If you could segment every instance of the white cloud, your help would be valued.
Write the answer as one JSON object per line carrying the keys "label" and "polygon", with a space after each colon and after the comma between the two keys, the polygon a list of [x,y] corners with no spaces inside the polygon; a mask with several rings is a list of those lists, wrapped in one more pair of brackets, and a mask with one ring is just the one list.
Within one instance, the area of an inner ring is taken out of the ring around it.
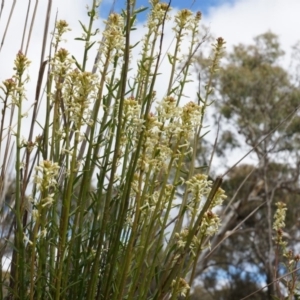
{"label": "white cloud", "polygon": [[220,6],[210,9],[207,16],[204,17],[204,23],[210,26],[211,32],[218,36],[222,36],[227,42],[227,48],[230,50],[232,46],[240,43],[251,44],[254,37],[269,30],[278,35],[283,48],[289,55],[291,48],[300,38],[298,31],[300,24],[299,14],[300,8],[300,1],[296,0],[238,0],[234,3],[228,4],[225,3]]}

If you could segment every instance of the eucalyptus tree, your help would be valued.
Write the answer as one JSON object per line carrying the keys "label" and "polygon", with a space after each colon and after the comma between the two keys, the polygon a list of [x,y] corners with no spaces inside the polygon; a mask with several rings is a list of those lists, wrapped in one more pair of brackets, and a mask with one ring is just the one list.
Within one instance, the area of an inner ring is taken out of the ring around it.
{"label": "eucalyptus tree", "polygon": [[[216,151],[225,161],[233,149],[240,150],[240,156],[252,149],[253,164],[238,166],[229,173],[224,181],[224,187],[229,197],[223,208],[224,215],[221,229],[211,242],[211,250],[205,250],[199,258],[198,274],[208,282],[217,274],[223,273],[225,278],[240,281],[248,281],[248,288],[252,284],[269,284],[267,294],[269,300],[275,295],[280,295],[278,287],[273,283],[278,275],[276,268],[277,253],[273,238],[276,234],[273,229],[273,218],[275,211],[275,202],[280,201],[286,202],[288,209],[287,225],[286,229],[289,233],[289,246],[294,247],[298,242],[298,234],[297,225],[300,211],[296,203],[299,199],[299,174],[300,170],[299,145],[300,118],[297,110],[300,103],[300,91],[291,74],[283,68],[281,63],[284,55],[277,36],[270,31],[254,38],[254,43],[250,45],[237,45],[227,56],[227,61],[222,68],[216,81],[214,82],[216,115],[221,116],[220,127],[220,137]],[[199,58],[199,65],[203,68],[207,62]],[[250,289],[244,289],[244,297]],[[207,269],[206,276],[203,270]],[[235,285],[238,290],[240,285]]]}

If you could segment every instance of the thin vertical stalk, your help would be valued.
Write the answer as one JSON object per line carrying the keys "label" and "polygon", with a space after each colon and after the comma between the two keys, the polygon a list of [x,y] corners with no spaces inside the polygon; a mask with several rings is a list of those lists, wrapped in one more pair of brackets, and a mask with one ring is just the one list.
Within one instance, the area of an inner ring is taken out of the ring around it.
{"label": "thin vertical stalk", "polygon": [[[22,77],[24,70],[23,64],[26,64],[26,59],[21,52],[16,56],[21,60],[18,62],[16,62],[16,67],[19,68],[18,73],[18,86],[19,92],[17,92],[17,106],[18,110],[17,121],[16,147],[16,168],[15,166],[16,174],[16,198],[15,203],[16,225],[16,251],[18,251],[16,260],[18,277],[19,277],[19,281],[17,285],[17,290],[19,290],[20,299],[22,299],[25,294],[25,250],[23,238],[22,210],[21,188],[21,184],[22,180],[21,175],[21,151],[22,145],[21,140],[21,136],[22,112],[22,103],[24,99],[23,97],[22,90],[24,82],[22,81]],[[21,64],[18,66],[17,63]]]}

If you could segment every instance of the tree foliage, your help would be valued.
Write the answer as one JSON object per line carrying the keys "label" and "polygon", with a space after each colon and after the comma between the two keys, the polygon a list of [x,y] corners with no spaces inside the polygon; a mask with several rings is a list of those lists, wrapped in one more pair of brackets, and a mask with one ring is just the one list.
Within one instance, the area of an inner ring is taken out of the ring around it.
{"label": "tree foliage", "polygon": [[[219,111],[235,128],[237,132],[245,138],[245,142],[251,147],[255,146],[262,137],[274,129],[278,123],[296,109],[300,102],[300,90],[292,84],[291,77],[279,64],[283,52],[280,48],[277,36],[269,32],[255,38],[255,44],[250,46],[239,45],[235,47],[233,52],[228,57],[228,64],[222,71],[219,82],[220,86],[221,102],[217,101]],[[295,153],[295,146],[299,146],[299,138],[297,137],[300,127],[300,123],[299,118],[294,117],[284,125],[275,130],[274,134],[269,137],[267,141],[256,147],[254,150],[259,158],[274,153],[289,151]],[[234,139],[238,138],[234,135]]]}
{"label": "tree foliage", "polygon": [[[295,249],[299,242],[298,224],[300,211],[297,204],[300,200],[299,175],[299,141],[300,119],[296,111],[300,103],[300,89],[293,82],[292,76],[280,65],[284,55],[277,36],[270,31],[256,37],[253,44],[248,46],[242,44],[234,47],[233,51],[227,55],[227,62],[221,71],[215,85],[217,92],[216,108],[222,119],[220,126],[220,140],[217,147],[217,153],[225,159],[229,159],[230,153],[226,150],[235,148],[240,150],[241,155],[252,148],[256,164],[243,164],[235,168],[228,174],[223,186],[229,196],[222,210],[224,214],[221,229],[212,242],[211,251],[204,252],[199,261],[198,274],[207,290],[212,295],[212,299],[241,299],[262,286],[269,284],[268,288],[248,299],[270,299],[274,296],[282,296],[277,285],[273,284],[274,280],[286,271],[285,266],[276,264],[277,259],[283,263],[284,257],[278,257],[274,243],[273,217],[275,210],[275,203],[279,201],[286,203],[288,208],[284,237],[286,238],[291,249]],[[228,279],[229,283],[220,287],[213,279],[221,276],[223,280]]]}

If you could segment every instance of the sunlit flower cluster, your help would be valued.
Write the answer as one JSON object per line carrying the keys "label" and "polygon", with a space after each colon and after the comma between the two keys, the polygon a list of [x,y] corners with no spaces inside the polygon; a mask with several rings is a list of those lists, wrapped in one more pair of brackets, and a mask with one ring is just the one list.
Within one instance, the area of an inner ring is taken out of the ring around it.
{"label": "sunlit flower cluster", "polygon": [[9,95],[15,90],[16,86],[16,81],[15,83],[14,79],[10,78],[11,79],[8,79],[2,82],[3,86],[1,86],[1,88],[7,96]]}
{"label": "sunlit flower cluster", "polygon": [[157,116],[152,113],[151,112],[148,116],[147,121],[147,126],[146,137],[150,138],[151,139],[157,139],[162,131],[163,123],[158,121]]}
{"label": "sunlit flower cluster", "polygon": [[196,36],[199,32],[199,23],[202,17],[202,15],[200,11],[198,11],[194,16],[191,21],[191,29],[194,33]]}
{"label": "sunlit flower cluster", "polygon": [[74,123],[76,129],[80,129],[81,125],[84,124],[90,125],[93,123],[91,119],[91,114],[90,106],[96,98],[97,86],[97,76],[89,72],[81,72],[76,69],[70,72],[66,80],[64,93],[65,93],[70,97],[64,97],[66,105],[66,111],[70,112],[70,118]]}
{"label": "sunlit flower cluster", "polygon": [[153,170],[162,171],[165,169],[166,165],[170,159],[172,155],[172,151],[168,145],[166,140],[164,136],[164,132],[163,123],[159,122],[157,118],[154,114],[150,113],[147,120],[146,124],[146,128],[144,136],[145,140],[144,145],[145,148],[144,155],[139,158],[139,164],[144,170],[148,170],[150,168]]}
{"label": "sunlit flower cluster", "polygon": [[37,209],[33,209],[32,212],[32,218],[34,222],[36,222],[40,215],[38,210]]}
{"label": "sunlit flower cluster", "polygon": [[194,128],[195,128],[200,125],[201,121],[202,110],[200,106],[194,102],[190,101],[183,107],[181,116],[182,126],[183,135],[185,139],[189,139],[192,136],[194,132]]}
{"label": "sunlit flower cluster", "polygon": [[182,123],[185,124],[199,124],[199,119],[201,115],[201,107],[195,103],[191,101],[190,100],[183,108],[181,117],[182,119]]}
{"label": "sunlit flower cluster", "polygon": [[[201,245],[201,239],[202,241],[201,237],[199,237],[195,235],[194,235],[191,242],[189,246],[190,251],[190,255],[193,255],[191,256],[196,257],[197,254],[199,250],[199,248]],[[205,244],[204,246],[206,246]]]}
{"label": "sunlit flower cluster", "polygon": [[138,134],[142,129],[143,123],[144,122],[140,117],[140,105],[137,100],[133,98],[135,97],[129,97],[124,100],[123,118],[124,126],[123,125],[124,131],[124,139],[128,138],[132,139],[132,138],[136,139]]}
{"label": "sunlit flower cluster", "polygon": [[163,124],[164,131],[164,135],[165,135],[167,139],[171,137],[180,135],[182,131],[182,125],[180,121],[180,116],[182,112],[182,108],[178,106],[177,107],[176,101],[174,97],[168,96],[169,97],[165,97],[160,103],[159,101],[157,109],[159,121]]}
{"label": "sunlit flower cluster", "polygon": [[274,230],[278,230],[284,228],[285,226],[286,210],[287,212],[286,204],[282,202],[278,202],[276,203],[277,209],[275,213],[274,218],[273,228]]}
{"label": "sunlit flower cluster", "polygon": [[209,179],[208,181],[208,176],[204,174],[197,174],[190,179],[191,180],[186,181],[186,183],[188,187],[188,191],[192,193],[193,196],[197,197],[199,194],[200,193],[203,195],[205,195],[209,193],[212,182]]}
{"label": "sunlit flower cluster", "polygon": [[197,174],[190,179],[186,181],[187,189],[187,190],[190,194],[190,200],[188,206],[188,208],[192,216],[195,216],[199,211],[200,208],[201,210],[200,204],[202,204],[201,207],[203,205],[202,201],[205,201],[206,198],[210,192],[212,183],[209,179],[208,181],[207,175],[201,174]]}
{"label": "sunlit flower cluster", "polygon": [[200,11],[198,11],[193,17],[189,17],[188,22],[186,26],[186,29],[190,30],[195,37],[195,42],[198,42],[198,38],[197,36],[199,32],[199,23],[201,19],[202,15]]}
{"label": "sunlit flower cluster", "polygon": [[221,37],[220,37],[216,39],[216,43],[214,44],[212,44],[212,46],[214,50],[214,55],[210,68],[210,73],[213,74],[218,71],[218,68],[219,62],[224,53],[225,49],[225,44],[226,44],[225,40]]}
{"label": "sunlit flower cluster", "polygon": [[[152,113],[149,114],[145,124],[144,140],[144,148],[145,150],[139,159],[139,167],[147,172],[150,168],[153,170],[165,170],[169,162],[173,159],[173,162],[176,166],[176,161],[179,159],[180,155],[187,155],[192,150],[190,146],[190,139],[194,132],[196,126],[200,124],[201,120],[201,107],[192,102],[187,103],[184,107],[178,107],[174,98],[170,96],[168,96],[158,103],[157,112],[157,116]],[[176,144],[175,149],[173,146]]]}
{"label": "sunlit flower cluster", "polygon": [[20,51],[19,51],[14,62],[14,68],[13,68],[16,72],[12,79],[9,79],[3,82],[4,87],[5,88],[1,87],[7,95],[11,95],[11,103],[19,107],[23,103],[21,103],[26,97],[25,83],[29,80],[29,76],[27,74],[24,78],[24,74],[27,69],[31,63],[24,54]]}
{"label": "sunlit flower cluster", "polygon": [[58,172],[60,168],[58,164],[51,161],[45,160],[35,167],[37,174],[35,177],[35,182],[37,186],[40,191],[45,191],[49,189],[50,187],[55,188],[57,184],[56,177],[57,179]]}
{"label": "sunlit flower cluster", "polygon": [[158,103],[157,111],[159,116],[159,118],[161,121],[165,121],[169,119],[179,117],[181,111],[179,107],[177,106],[175,98],[171,96],[164,97],[162,101]]}
{"label": "sunlit flower cluster", "polygon": [[136,100],[135,101],[134,97],[130,97],[124,100],[124,116],[125,118],[129,118],[131,117],[135,118],[139,117],[140,111],[140,106]]}
{"label": "sunlit flower cluster", "polygon": [[201,123],[201,118],[202,112],[201,107],[192,101],[188,103],[182,107],[177,106],[176,101],[173,97],[169,96],[163,99],[158,105],[157,109],[160,121],[164,123],[164,131],[167,136],[180,135],[185,141],[191,138],[194,133],[194,129]]}
{"label": "sunlit flower cluster", "polygon": [[17,74],[17,75],[21,77],[24,72],[28,67],[30,64],[30,62],[24,54],[20,51],[19,51],[16,57],[14,64],[15,65],[14,70],[16,70]]}
{"label": "sunlit flower cluster", "polygon": [[56,26],[54,34],[54,46],[57,46],[62,40],[62,35],[67,32],[71,30],[68,24],[65,20],[60,20],[56,22]]}
{"label": "sunlit flower cluster", "polygon": [[[94,100],[96,96],[97,82],[98,80],[96,75],[89,72],[82,72],[77,69],[72,69],[74,66],[74,60],[70,56],[67,50],[61,48],[56,53],[52,62],[53,67],[52,72],[54,76],[56,84],[56,93],[52,95],[53,102],[57,102],[64,101],[64,107],[70,118],[70,121],[73,121],[76,129],[79,129],[82,124],[92,125],[90,105]],[[60,136],[64,133],[61,131],[56,133]],[[58,114],[59,110],[54,113]]]}
{"label": "sunlit flower cluster", "polygon": [[211,236],[215,234],[217,232],[220,225],[220,219],[218,215],[209,210],[210,211],[205,212],[200,226],[200,232],[201,236]]}
{"label": "sunlit flower cluster", "polygon": [[166,185],[165,189],[163,191],[159,190],[153,192],[153,194],[149,195],[148,196],[144,204],[141,208],[141,209],[145,215],[146,214],[150,212],[153,212],[156,208],[160,211],[166,209],[171,200],[172,202],[173,200],[173,194],[172,194],[174,187],[173,185],[169,184],[170,185]]}
{"label": "sunlit flower cluster", "polygon": [[184,248],[186,245],[187,238],[189,233],[189,230],[187,228],[183,229],[180,233],[175,233],[175,236],[177,240],[176,243],[179,248]]}
{"label": "sunlit flower cluster", "polygon": [[283,229],[285,226],[286,210],[287,212],[286,204],[282,202],[277,202],[276,204],[277,208],[275,213],[274,215],[274,219],[273,228],[276,232],[275,241],[276,244],[281,246],[284,248],[287,244],[283,239]]}
{"label": "sunlit flower cluster", "polygon": [[[181,63],[181,65],[184,65],[184,69],[186,69],[186,73],[189,68],[185,68],[186,65],[186,57],[182,56],[179,56],[182,47],[182,43],[185,36],[190,40],[189,47],[189,61],[192,62],[194,61],[193,54],[198,46],[199,44],[199,22],[201,18],[201,12],[197,12],[194,16],[191,10],[186,9],[178,11],[175,17],[175,26],[172,28],[175,33],[176,37],[176,43],[174,55],[168,53],[169,60],[171,64],[172,64],[174,68],[176,63]],[[183,44],[186,45],[186,42]],[[180,77],[180,74],[177,75]]]}
{"label": "sunlit flower cluster", "polygon": [[[197,234],[193,236],[188,246],[189,248],[189,253],[194,257],[196,256],[198,252],[200,247],[202,246],[202,249],[209,246],[209,244],[205,244],[201,245],[203,238],[214,235],[218,230],[220,223],[219,217],[215,214],[210,211],[209,211],[204,214],[204,215]],[[183,249],[185,248],[188,241],[188,237],[190,232],[188,228],[184,228],[180,233],[175,233],[176,243],[178,249]]]}
{"label": "sunlit flower cluster", "polygon": [[185,279],[181,278],[179,278],[178,281],[178,283],[176,279],[172,281],[171,287],[172,285],[173,289],[173,292],[175,295],[179,295],[184,297],[186,296],[188,291],[190,288],[189,284],[187,283]]}
{"label": "sunlit flower cluster", "polygon": [[211,203],[211,208],[213,208],[219,205],[222,205],[223,202],[227,197],[224,190],[223,189],[219,187]]}
{"label": "sunlit flower cluster", "polygon": [[70,69],[71,70],[74,63],[74,61],[70,56],[69,52],[65,49],[61,47],[55,54],[53,59],[51,63],[52,67],[52,73],[54,76],[56,84],[57,89],[61,89],[63,85],[66,76]]}
{"label": "sunlit flower cluster", "polygon": [[[40,193],[40,198],[38,202],[34,199],[31,201],[34,206],[32,213],[32,217],[35,221],[39,218],[41,213],[41,209],[52,205],[54,201],[54,198],[57,185],[57,181],[56,179],[60,168],[57,163],[53,163],[52,161],[44,160],[39,165],[35,167],[36,173],[34,180],[37,185],[37,189]],[[48,191],[51,187],[51,192]]]}
{"label": "sunlit flower cluster", "polygon": [[[68,70],[65,68],[69,66],[67,65],[65,65],[69,58],[69,54],[68,50],[64,49],[65,48],[60,48],[55,54],[55,65],[60,64],[63,66],[65,66],[64,71]],[[69,60],[70,64],[73,63],[73,60]]]}
{"label": "sunlit flower cluster", "polygon": [[119,14],[115,13],[111,13],[113,14],[110,14],[107,21],[105,21],[106,27],[103,33],[104,41],[100,42],[102,49],[103,47],[103,52],[105,56],[106,57],[110,56],[112,50],[118,51],[119,50],[123,50],[125,41],[124,35],[123,30],[124,32],[124,21],[123,17]]}
{"label": "sunlit flower cluster", "polygon": [[173,29],[176,31],[177,31],[186,27],[188,27],[189,23],[191,22],[192,18],[191,18],[193,14],[192,11],[191,11],[187,9],[182,9],[184,10],[179,10],[176,16],[175,17],[175,23],[177,26]]}
{"label": "sunlit flower cluster", "polygon": [[163,2],[159,2],[159,0],[151,0],[150,3],[152,6],[152,10],[150,15],[149,16],[147,24],[147,28],[151,30],[152,29],[157,30],[157,26],[161,25],[163,23],[164,19],[168,21],[169,17],[166,12],[170,10],[168,3]]}
{"label": "sunlit flower cluster", "polygon": [[[153,72],[152,68],[155,61],[156,55],[154,52],[155,47],[157,44],[157,38],[159,37],[162,23],[170,18],[167,13],[168,10],[170,10],[168,3],[159,2],[159,0],[153,0],[149,3],[153,6],[147,20],[147,24],[146,26],[148,30],[147,34],[142,38],[142,53],[140,62],[138,62],[139,68],[138,72],[139,74],[138,79],[141,84],[143,81],[152,76]],[[145,94],[144,93],[145,86],[142,83],[141,87],[141,94]]]}

